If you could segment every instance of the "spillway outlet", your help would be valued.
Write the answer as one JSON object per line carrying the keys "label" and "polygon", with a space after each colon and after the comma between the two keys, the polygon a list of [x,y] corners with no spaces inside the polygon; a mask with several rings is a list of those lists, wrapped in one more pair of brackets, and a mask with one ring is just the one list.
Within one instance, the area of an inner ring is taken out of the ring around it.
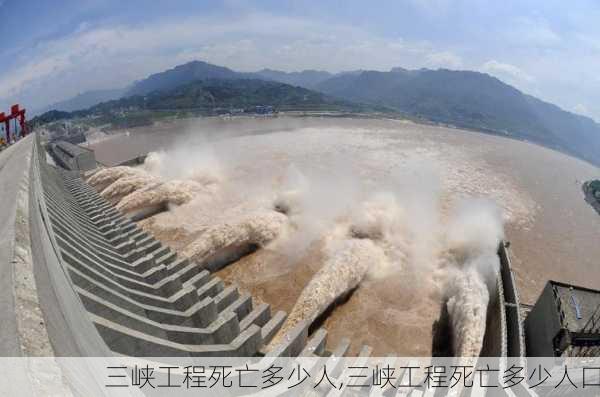
{"label": "spillway outlet", "polygon": [[260,248],[260,245],[252,242],[244,242],[240,243],[235,243],[227,246],[208,256],[202,260],[201,267],[212,272],[215,272],[239,260],[245,256],[252,254]]}

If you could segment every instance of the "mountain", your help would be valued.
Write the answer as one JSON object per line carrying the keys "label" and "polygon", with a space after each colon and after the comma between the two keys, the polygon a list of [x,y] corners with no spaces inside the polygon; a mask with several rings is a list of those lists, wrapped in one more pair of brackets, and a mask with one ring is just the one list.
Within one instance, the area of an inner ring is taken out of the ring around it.
{"label": "mountain", "polygon": [[92,90],[84,92],[64,101],[58,102],[36,111],[35,113],[40,114],[52,110],[56,110],[66,112],[70,112],[88,108],[102,102],[120,98],[125,93],[126,89],[107,89],[105,90]]}
{"label": "mountain", "polygon": [[38,125],[64,119],[85,118],[98,125],[111,124],[115,126],[125,126],[146,125],[151,123],[152,113],[160,114],[166,112],[193,111],[202,114],[212,114],[232,111],[253,113],[259,108],[273,107],[273,110],[291,110],[342,111],[347,112],[384,110],[371,106],[365,107],[361,105],[334,98],[322,93],[278,82],[253,79],[210,79],[194,81],[170,89],[156,90],[145,95],[132,95],[98,104],[87,109],[68,113],[55,111],[45,113],[31,120],[31,125]]}
{"label": "mountain", "polygon": [[36,116],[32,119],[28,121],[28,125],[34,127],[59,120],[67,119],[71,117],[72,113],[56,110],[50,110],[40,115]]}
{"label": "mountain", "polygon": [[362,71],[351,73],[341,73],[319,84],[315,87],[317,90],[340,97],[356,100],[366,100],[370,102],[380,102],[389,99],[397,86],[409,80],[413,72],[406,71],[406,73],[397,72]]}
{"label": "mountain", "polygon": [[314,89],[339,98],[389,107],[407,115],[436,122],[486,131],[528,140],[575,155],[596,164],[600,163],[600,126],[591,119],[565,111],[555,106],[523,93],[515,88],[487,74],[469,71],[433,70],[426,69],[414,70],[395,68],[388,72],[367,71],[337,75],[318,84]]}
{"label": "mountain", "polygon": [[310,88],[334,76],[327,72],[322,71],[310,70],[289,73],[270,69],[266,69],[253,73],[238,72],[225,67],[215,65],[200,61],[192,61],[175,67],[160,73],[153,74],[142,80],[135,82],[132,87],[128,90],[125,96],[139,95],[145,95],[151,92],[172,89],[185,84],[200,80],[217,79],[256,79],[273,81],[306,88]]}
{"label": "mountain", "polygon": [[153,74],[146,78],[135,82],[128,88],[87,91],[67,100],[56,103],[34,111],[33,114],[41,114],[53,110],[57,110],[65,112],[72,112],[89,108],[100,103],[135,95],[145,95],[154,91],[169,90],[177,87],[197,80],[214,79],[231,79],[255,77],[249,74],[235,72],[225,67],[218,66],[200,61],[193,61],[188,63],[180,65],[160,73]]}
{"label": "mountain", "polygon": [[[260,105],[271,105],[277,107],[329,109],[396,111],[413,118],[478,130],[530,141],[568,153],[600,165],[600,126],[591,119],[571,113],[522,92],[487,74],[469,71],[464,71],[394,68],[388,72],[359,70],[334,74],[313,70],[289,73],[268,69],[253,73],[243,73],[201,61],[193,61],[150,76],[133,84],[123,95],[122,99],[105,102],[89,109],[93,112],[129,107],[137,109],[193,109],[242,108]],[[58,110],[80,108],[85,103],[97,103],[99,96],[86,93],[77,97],[76,105],[64,105]],[[105,94],[118,96],[119,92]]]}
{"label": "mountain", "polygon": [[259,78],[276,81],[296,86],[308,88],[313,88],[324,81],[334,76],[334,75],[326,71],[306,70],[299,72],[285,72],[269,69],[262,69],[254,74]]}
{"label": "mountain", "polygon": [[214,109],[218,108],[229,109],[237,108],[246,109],[258,106],[272,106],[278,109],[285,108],[311,108],[329,105],[352,108],[357,106],[342,100],[332,98],[322,93],[277,82],[254,79],[207,79],[192,82],[169,90],[157,90],[145,96],[132,96],[101,104],[91,108],[90,112],[112,110],[120,108],[138,107],[143,109],[160,110],[193,109],[199,108]]}
{"label": "mountain", "polygon": [[[527,94],[526,96],[531,106],[531,110],[536,116],[542,126],[556,136],[559,142],[555,147],[597,165],[600,165],[600,125],[590,118],[565,111],[557,106],[540,100]],[[531,139],[535,142],[544,143],[539,140]]]}
{"label": "mountain", "polygon": [[140,81],[135,82],[132,87],[128,90],[125,96],[141,95],[145,95],[155,91],[169,90],[198,80],[217,79],[232,79],[249,78],[247,74],[236,72],[228,68],[214,65],[201,61],[193,61],[175,67],[166,71],[154,74]]}

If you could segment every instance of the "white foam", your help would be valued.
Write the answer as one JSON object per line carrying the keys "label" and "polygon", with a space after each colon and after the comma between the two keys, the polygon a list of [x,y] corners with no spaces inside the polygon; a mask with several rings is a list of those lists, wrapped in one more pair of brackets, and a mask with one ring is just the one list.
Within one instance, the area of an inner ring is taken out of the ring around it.
{"label": "white foam", "polygon": [[239,246],[245,244],[254,244],[259,246],[263,246],[273,240],[281,233],[287,222],[287,216],[274,211],[268,212],[260,212],[249,214],[237,219],[233,219],[227,222],[221,223],[208,228],[198,238],[183,249],[183,255],[198,263],[208,257],[229,246]]}

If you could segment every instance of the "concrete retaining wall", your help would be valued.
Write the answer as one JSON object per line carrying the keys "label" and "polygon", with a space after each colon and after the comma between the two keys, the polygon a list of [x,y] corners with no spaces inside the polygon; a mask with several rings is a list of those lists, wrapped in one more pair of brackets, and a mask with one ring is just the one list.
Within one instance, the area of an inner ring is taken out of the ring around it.
{"label": "concrete retaining wall", "polygon": [[[81,306],[87,313],[110,350],[123,354],[144,355],[155,354],[159,350],[169,355],[192,355],[213,354],[213,349],[221,349],[223,354],[256,355],[266,342],[265,338],[274,334],[284,315],[279,313],[272,320],[268,304],[254,308],[251,297],[241,296],[235,287],[224,288],[222,281],[197,265],[182,258],[119,213],[80,178],[79,174],[47,165],[37,148],[36,169],[39,187],[36,191],[39,196],[49,239],[53,246],[55,256],[68,278]],[[485,351],[489,355],[521,355],[524,350],[518,310],[518,300],[506,247],[502,245],[499,250],[501,269],[497,295],[491,300]],[[236,343],[237,349],[231,345],[241,335],[260,342]],[[299,348],[289,347],[283,350],[296,352]]]}
{"label": "concrete retaining wall", "polygon": [[[279,312],[272,315],[268,304],[254,305],[251,297],[239,292],[235,286],[225,286],[222,280],[172,251],[118,212],[81,179],[78,173],[47,165],[41,144],[36,140],[33,146],[30,192],[30,224],[35,276],[41,305],[54,351],[60,356],[110,356],[116,354],[136,356],[252,356],[265,354],[269,357],[307,355],[328,356],[332,353],[340,357],[347,352],[350,341],[345,339],[331,349],[327,350],[325,330],[318,330],[309,336],[309,323],[302,323],[283,338],[284,342],[269,352],[263,350],[285,320],[285,313]],[[491,302],[486,343],[490,354],[505,356],[520,355],[525,351],[518,309],[513,310],[519,303],[506,246],[499,247],[501,266],[498,294]],[[360,352],[366,358],[372,349],[366,346]]]}
{"label": "concrete retaining wall", "polygon": [[525,338],[522,315],[520,309],[521,304],[509,255],[508,244],[504,243],[500,246],[498,254],[501,262],[500,275],[504,293],[504,303],[506,315],[506,339],[507,353],[508,357],[526,357]]}
{"label": "concrete retaining wall", "polygon": [[280,313],[272,318],[268,305],[253,306],[251,297],[240,294],[235,286],[224,288],[222,281],[176,254],[119,213],[80,178],[79,174],[45,164],[41,147],[36,143],[32,178],[35,182],[32,191],[32,224],[36,233],[34,244],[39,284],[46,285],[40,292],[44,302],[52,302],[51,307],[46,303],[43,309],[49,318],[49,332],[59,354],[71,356],[105,356],[115,353],[138,356],[255,356],[285,319]]}

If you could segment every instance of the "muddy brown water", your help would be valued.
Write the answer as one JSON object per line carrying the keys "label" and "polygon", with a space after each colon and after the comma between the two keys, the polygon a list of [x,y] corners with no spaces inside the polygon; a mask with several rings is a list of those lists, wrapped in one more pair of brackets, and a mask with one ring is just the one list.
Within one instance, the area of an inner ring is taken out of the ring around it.
{"label": "muddy brown water", "polygon": [[[304,163],[327,170],[330,159],[344,153],[361,166],[352,170],[375,184],[386,179],[391,168],[412,157],[420,157],[443,165],[442,182],[455,195],[488,195],[506,206],[512,215],[505,226],[506,238],[511,241],[512,257],[518,287],[523,303],[533,303],[547,281],[552,279],[592,288],[600,288],[600,245],[598,241],[600,218],[584,200],[580,185],[585,180],[598,177],[598,168],[578,159],[529,143],[472,132],[387,120],[308,118],[281,118],[274,119],[194,119],[165,123],[148,128],[136,128],[90,145],[102,163],[113,164],[152,150],[167,149],[183,139],[201,142],[217,140],[226,161],[236,161],[235,170],[244,169],[238,176],[245,179],[261,176],[268,170],[284,168],[291,163]],[[397,277],[365,280],[345,304],[338,306],[325,321],[330,347],[343,337],[352,338],[354,353],[363,343],[374,347],[374,354],[394,353],[406,356],[429,356],[431,352],[432,325],[439,314],[440,290],[422,288],[422,282],[432,276],[427,272],[416,269]],[[218,275],[272,306],[272,310],[290,311],[301,291],[323,262],[321,252],[313,246],[291,264],[281,253],[267,249],[260,250],[221,270]],[[178,250],[202,233],[172,225],[156,227],[155,222],[165,221],[169,214],[163,214],[142,223],[163,241]]]}

